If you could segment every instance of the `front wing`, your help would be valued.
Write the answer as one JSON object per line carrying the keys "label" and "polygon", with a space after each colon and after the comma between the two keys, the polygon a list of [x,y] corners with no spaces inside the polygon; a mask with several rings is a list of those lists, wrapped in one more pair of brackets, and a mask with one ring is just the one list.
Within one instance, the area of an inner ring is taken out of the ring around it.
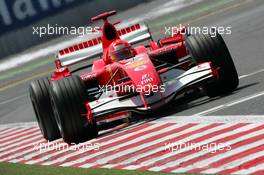
{"label": "front wing", "polygon": [[[176,96],[185,90],[189,88],[193,88],[194,86],[198,86],[207,83],[216,79],[215,72],[211,65],[211,62],[207,62],[198,65],[181,74],[175,78],[175,75],[167,81],[163,80],[163,83],[165,88],[165,92],[159,92],[155,93],[151,96],[144,98],[147,103],[147,107],[145,106],[141,96],[139,94],[120,96],[118,97],[114,92],[110,92],[104,93],[97,101],[89,102],[90,110],[94,117],[97,117],[118,112],[123,111],[132,111],[140,113],[149,111],[155,109],[159,108],[173,100]],[[163,76],[165,77],[169,77],[173,70],[166,73],[166,75],[161,75],[161,80]]]}

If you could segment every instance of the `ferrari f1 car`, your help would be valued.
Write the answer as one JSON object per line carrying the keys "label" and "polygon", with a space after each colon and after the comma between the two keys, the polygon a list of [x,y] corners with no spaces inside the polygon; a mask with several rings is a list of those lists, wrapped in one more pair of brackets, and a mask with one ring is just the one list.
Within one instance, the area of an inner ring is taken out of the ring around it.
{"label": "ferrari f1 car", "polygon": [[[209,35],[190,35],[179,32],[169,37],[166,37],[155,42],[152,38],[151,34],[147,25],[143,23],[136,24],[128,26],[122,26],[121,22],[110,23],[107,18],[117,13],[114,11],[110,11],[92,18],[92,21],[103,20],[103,26],[87,41],[72,46],[59,51],[56,57],[55,63],[56,67],[51,77],[38,80],[31,82],[29,88],[31,99],[38,123],[44,138],[51,141],[62,137],[66,143],[78,143],[94,138],[98,135],[99,126],[105,122],[109,122],[123,118],[130,117],[135,113],[142,114],[159,110],[177,97],[185,92],[195,88],[202,87],[209,97],[215,97],[230,93],[235,90],[239,82],[237,72],[230,54],[226,45],[222,37],[218,33],[216,37]],[[74,70],[71,66],[88,59],[95,59],[92,64],[81,66]],[[75,73],[80,70],[87,71],[79,75]]]}

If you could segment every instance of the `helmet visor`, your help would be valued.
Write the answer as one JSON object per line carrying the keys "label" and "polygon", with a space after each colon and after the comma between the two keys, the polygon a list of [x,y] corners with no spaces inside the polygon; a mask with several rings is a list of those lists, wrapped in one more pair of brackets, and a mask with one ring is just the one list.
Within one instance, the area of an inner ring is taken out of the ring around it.
{"label": "helmet visor", "polygon": [[124,47],[124,48],[114,51],[111,53],[112,58],[116,61],[119,61],[133,57],[133,53],[131,49],[131,47]]}

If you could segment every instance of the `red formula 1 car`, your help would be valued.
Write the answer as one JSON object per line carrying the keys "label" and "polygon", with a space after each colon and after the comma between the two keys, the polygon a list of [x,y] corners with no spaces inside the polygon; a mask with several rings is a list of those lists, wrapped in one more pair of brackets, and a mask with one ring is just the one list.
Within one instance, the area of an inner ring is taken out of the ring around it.
{"label": "red formula 1 car", "polygon": [[[104,23],[92,37],[92,39],[64,49],[59,52],[55,61],[56,68],[52,77],[38,80],[31,83],[29,89],[31,99],[38,122],[43,135],[48,140],[54,140],[62,137],[66,143],[79,143],[94,138],[98,135],[98,126],[105,122],[109,122],[133,116],[134,113],[144,114],[159,109],[173,100],[185,91],[199,87],[203,88],[209,97],[213,97],[229,93],[235,90],[239,82],[237,72],[229,52],[222,37],[218,34],[215,38],[210,35],[186,35],[181,32],[160,40],[156,42],[152,40],[148,27],[143,23],[123,27],[119,22],[111,24],[106,18],[117,13],[114,11],[110,11],[97,16],[91,19],[94,21],[102,19]],[[90,65],[86,65],[71,71],[72,65],[91,58],[99,58]],[[74,75],[76,71],[88,69],[90,66],[92,70],[80,75]],[[148,43],[143,45],[143,41]]]}

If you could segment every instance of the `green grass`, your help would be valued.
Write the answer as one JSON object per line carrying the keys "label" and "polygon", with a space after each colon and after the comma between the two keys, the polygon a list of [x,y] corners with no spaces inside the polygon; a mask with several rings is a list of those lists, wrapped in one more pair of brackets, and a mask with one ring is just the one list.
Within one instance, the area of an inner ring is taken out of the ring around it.
{"label": "green grass", "polygon": [[0,174],[3,175],[54,175],[52,174],[59,175],[125,175],[176,175],[192,175],[190,174],[180,174],[166,173],[160,172],[140,171],[125,170],[111,169],[94,169],[88,168],[90,169],[83,168],[53,167],[49,166],[31,165],[18,164],[8,163],[0,163]]}
{"label": "green grass", "polygon": [[2,74],[0,76],[0,80],[8,79],[9,78],[17,75],[22,73],[29,72],[42,66],[53,62],[55,59],[56,58],[48,57],[46,58],[35,60],[23,65],[21,65],[18,67],[17,67],[10,69],[7,70],[2,72]]}

